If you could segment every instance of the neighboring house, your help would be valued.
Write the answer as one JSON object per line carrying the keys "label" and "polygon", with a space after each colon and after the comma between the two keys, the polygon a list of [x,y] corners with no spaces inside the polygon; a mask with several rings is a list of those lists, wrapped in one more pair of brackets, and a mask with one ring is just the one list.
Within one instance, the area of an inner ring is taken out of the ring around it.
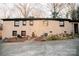
{"label": "neighboring house", "polygon": [[45,18],[14,18],[12,19],[2,19],[3,21],[3,30],[2,37],[3,39],[6,38],[14,37],[18,35],[25,36],[27,35],[32,36],[32,32],[33,33],[37,36],[46,35],[54,34],[53,35],[57,34],[66,33],[70,34],[73,33],[79,33],[79,22],[78,24],[79,21],[77,20],[78,21],[74,20],[60,18],[60,19]]}

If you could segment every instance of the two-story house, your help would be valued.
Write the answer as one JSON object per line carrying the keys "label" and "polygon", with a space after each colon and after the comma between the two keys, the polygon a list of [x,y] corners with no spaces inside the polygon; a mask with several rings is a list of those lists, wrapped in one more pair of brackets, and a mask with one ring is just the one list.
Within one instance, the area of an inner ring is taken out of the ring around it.
{"label": "two-story house", "polygon": [[51,34],[55,35],[56,34],[60,34],[65,32],[69,34],[73,33],[71,32],[75,33],[79,33],[79,21],[77,20],[73,20],[61,18],[57,19],[49,18],[12,18],[10,19],[2,19],[3,21],[3,27],[2,38],[5,39],[3,38],[8,38],[13,37],[18,35],[25,36],[27,35],[32,36],[32,32],[33,33],[37,36],[46,35],[44,34],[50,35]]}

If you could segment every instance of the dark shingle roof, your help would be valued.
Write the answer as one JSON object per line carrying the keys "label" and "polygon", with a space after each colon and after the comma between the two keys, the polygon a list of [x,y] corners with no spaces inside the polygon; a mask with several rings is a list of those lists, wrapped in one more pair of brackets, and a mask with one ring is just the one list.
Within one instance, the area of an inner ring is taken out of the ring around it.
{"label": "dark shingle roof", "polygon": [[79,20],[71,20],[68,22],[79,22]]}
{"label": "dark shingle roof", "polygon": [[54,18],[56,19],[50,18],[7,18],[5,19],[1,19],[4,21],[9,21],[22,20],[51,20],[62,21],[60,20],[66,21],[70,21],[70,19],[62,18]]}

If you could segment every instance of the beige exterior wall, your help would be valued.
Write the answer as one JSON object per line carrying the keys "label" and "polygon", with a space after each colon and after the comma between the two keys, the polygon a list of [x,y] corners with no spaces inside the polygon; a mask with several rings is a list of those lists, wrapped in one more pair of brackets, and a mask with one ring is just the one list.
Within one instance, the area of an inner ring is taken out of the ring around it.
{"label": "beige exterior wall", "polygon": [[70,34],[72,31],[72,23],[69,23],[69,21],[64,21],[64,25],[66,25],[64,27],[60,27],[59,25],[59,21],[54,21],[56,20],[51,21],[53,20],[48,20],[48,26],[44,25],[43,21],[45,20],[34,20],[34,22],[33,26],[31,26],[29,25],[29,21],[27,21],[26,26],[24,26],[22,25],[22,21],[20,21],[20,26],[18,27],[14,27],[14,21],[4,21],[3,24],[3,38],[8,37],[6,38],[12,37],[12,31],[15,30],[16,30],[18,34],[21,34],[21,31],[26,31],[26,35],[30,35],[31,37],[32,32],[35,32],[36,35],[39,36],[45,33],[48,33],[49,36],[51,30],[52,32],[52,34],[57,34],[64,33],[64,31],[68,31],[66,32]]}

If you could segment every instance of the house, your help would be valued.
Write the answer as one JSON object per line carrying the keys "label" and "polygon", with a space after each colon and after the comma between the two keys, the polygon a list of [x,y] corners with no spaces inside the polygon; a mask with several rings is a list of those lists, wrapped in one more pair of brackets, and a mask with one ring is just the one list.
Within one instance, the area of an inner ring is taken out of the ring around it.
{"label": "house", "polygon": [[32,34],[35,34],[36,36],[47,35],[53,34],[53,35],[57,34],[66,33],[71,34],[72,33],[76,34],[74,33],[79,33],[79,21],[78,20],[74,20],[59,18],[55,19],[49,18],[13,18],[9,19],[2,19],[3,21],[3,30],[2,37],[3,39],[6,38],[14,37],[18,35],[22,36],[26,36],[27,35],[32,36]]}

